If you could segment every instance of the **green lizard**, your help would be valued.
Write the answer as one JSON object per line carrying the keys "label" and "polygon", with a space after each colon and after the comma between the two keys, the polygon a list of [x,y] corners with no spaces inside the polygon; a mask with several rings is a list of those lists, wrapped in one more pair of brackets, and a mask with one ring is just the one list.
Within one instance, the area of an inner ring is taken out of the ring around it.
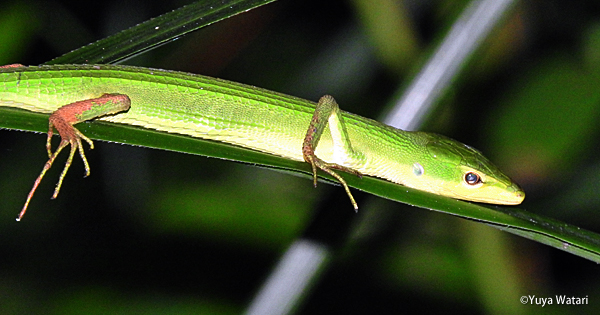
{"label": "green lizard", "polygon": [[[382,178],[399,184],[437,194],[470,201],[512,205],[521,203],[524,198],[524,191],[506,176],[478,151],[454,140],[432,133],[404,131],[340,110],[332,96],[324,96],[316,103],[250,86],[214,78],[179,72],[128,66],[88,65],[23,66],[18,64],[0,67],[0,106],[14,107],[41,113],[50,113],[47,147],[49,158],[34,185],[17,220],[22,218],[38,185],[58,154],[67,146],[71,145],[70,155],[57,183],[53,198],[58,195],[63,179],[71,164],[75,151],[79,151],[88,176],[90,170],[82,147],[81,138],[93,146],[93,142],[77,130],[73,125],[93,118],[228,143],[311,164],[316,187],[318,168],[336,178],[345,189],[355,209],[358,207],[345,181],[334,170]],[[63,140],[53,153],[50,145],[53,129],[57,130]]]}

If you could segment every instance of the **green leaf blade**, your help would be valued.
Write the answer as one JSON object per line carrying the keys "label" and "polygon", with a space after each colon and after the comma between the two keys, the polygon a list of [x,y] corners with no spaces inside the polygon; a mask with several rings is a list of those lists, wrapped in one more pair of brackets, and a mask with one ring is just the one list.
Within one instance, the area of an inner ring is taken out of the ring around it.
{"label": "green leaf blade", "polygon": [[[379,179],[370,177],[359,178],[349,174],[342,174],[349,186],[380,197],[410,205],[485,223],[502,230],[543,243],[593,261],[600,264],[600,235],[556,220],[531,213],[516,207],[504,207],[471,203],[416,190]],[[276,170],[300,175],[309,178],[311,170],[308,164],[289,160],[275,156],[223,143],[167,133],[131,126],[98,121],[79,123],[78,128],[89,137],[94,139],[205,156],[251,164]],[[47,131],[47,115],[9,108],[0,108],[0,127],[28,131],[43,132]],[[331,177],[320,174],[327,182],[334,182]],[[352,210],[348,202],[348,211]]]}
{"label": "green leaf blade", "polygon": [[219,21],[269,3],[276,0],[231,0],[227,1],[215,0],[199,1],[154,18],[123,31],[70,52],[45,63],[46,65],[57,64],[109,64],[119,62],[157,47],[191,32]]}

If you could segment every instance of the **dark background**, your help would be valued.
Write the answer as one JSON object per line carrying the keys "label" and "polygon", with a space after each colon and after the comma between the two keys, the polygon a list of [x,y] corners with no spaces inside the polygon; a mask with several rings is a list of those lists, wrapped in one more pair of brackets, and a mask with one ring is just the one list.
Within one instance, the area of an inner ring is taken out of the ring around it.
{"label": "dark background", "polygon": [[[59,160],[40,186],[22,223],[14,221],[34,180],[46,160],[45,135],[0,130],[0,314],[235,314],[243,311],[288,245],[303,233],[318,214],[312,209],[327,189],[325,184],[313,189],[309,180],[250,166],[208,158],[100,142],[87,154],[92,176],[82,180],[83,166],[77,156],[57,200],[48,200],[65,158]],[[528,196],[521,208],[600,232],[600,162],[598,158],[598,116],[600,112],[600,5],[595,1],[519,1],[472,59],[421,129],[443,133],[480,149],[525,188]],[[579,257],[473,222],[373,198],[356,216],[344,199],[329,211],[352,226],[299,310],[302,314],[429,313],[537,313],[574,314],[596,309],[600,299],[598,265]],[[344,110],[374,118],[381,117],[393,95],[410,81],[468,1],[388,1],[391,6],[374,9],[371,21],[362,1],[280,1],[226,20],[129,61],[127,64],[186,71],[241,82],[317,101],[322,94],[332,94]],[[39,64],[84,45],[186,4],[181,1],[88,1],[0,1],[0,63]],[[552,297],[563,294],[589,298],[588,306],[520,305],[520,296]],[[390,29],[389,37],[377,41],[377,32]],[[368,9],[380,2],[366,1]]]}

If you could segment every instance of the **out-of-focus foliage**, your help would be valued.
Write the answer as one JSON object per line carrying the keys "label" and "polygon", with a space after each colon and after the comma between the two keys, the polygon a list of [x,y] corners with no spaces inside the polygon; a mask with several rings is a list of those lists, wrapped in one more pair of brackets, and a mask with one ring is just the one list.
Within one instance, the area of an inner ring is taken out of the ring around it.
{"label": "out-of-focus foliage", "polygon": [[[57,201],[47,200],[60,167],[50,171],[32,203],[26,220],[18,224],[13,221],[31,184],[45,160],[45,135],[2,131],[0,162],[0,190],[2,194],[0,218],[0,310],[2,314],[129,313],[159,314],[172,313],[239,314],[290,240],[301,234],[313,215],[310,208],[324,188],[312,189],[309,180],[226,162],[179,154],[100,143],[88,154],[93,176],[84,180],[76,177],[80,163],[76,161]],[[600,7],[595,1],[519,2],[474,58],[440,104],[426,127],[478,147],[522,183],[528,195],[523,207],[534,213],[549,215],[593,231],[600,231],[598,186],[600,180],[597,124],[598,26]],[[587,260],[471,222],[378,200],[366,201],[358,215],[352,214],[344,199],[339,209],[330,209],[344,220],[351,215],[357,226],[301,309],[302,313],[435,313],[451,311],[459,313],[534,313],[541,310],[539,305],[522,305],[519,296],[553,297],[558,294],[593,298],[599,291],[597,266]],[[332,92],[344,109],[374,118],[398,86],[405,84],[466,4],[466,0],[385,2],[367,9],[403,6],[389,10],[391,27],[367,16],[379,16],[356,3],[286,0],[222,21],[196,34],[180,39],[128,63],[207,74],[312,99]],[[0,8],[0,60],[6,63],[38,64],[107,35],[176,8],[183,3],[120,1],[74,3],[29,1],[3,4]],[[408,31],[388,48],[375,32],[402,25]],[[413,69],[389,65],[392,47],[406,48],[413,57],[398,56]],[[552,305],[551,313],[584,313],[594,305],[573,307]]]}

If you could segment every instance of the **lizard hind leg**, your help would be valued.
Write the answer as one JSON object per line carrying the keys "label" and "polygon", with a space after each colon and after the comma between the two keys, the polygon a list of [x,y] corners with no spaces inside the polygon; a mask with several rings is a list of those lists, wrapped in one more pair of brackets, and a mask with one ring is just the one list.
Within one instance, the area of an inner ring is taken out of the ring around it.
{"label": "lizard hind leg", "polygon": [[[32,197],[38,186],[48,169],[50,169],[55,159],[58,155],[67,145],[71,145],[70,153],[64,168],[60,176],[53,195],[52,199],[56,198],[60,190],[64,178],[72,163],[75,151],[79,151],[81,157],[85,166],[86,176],[90,175],[90,168],[84,152],[81,139],[85,140],[93,150],[93,142],[72,125],[102,116],[115,114],[126,111],[131,107],[131,101],[127,95],[121,94],[104,94],[97,98],[78,101],[62,106],[50,115],[49,120],[49,128],[46,146],[49,158],[40,174],[36,180],[27,198],[24,206],[17,219],[19,222],[25,213]],[[55,128],[61,137],[61,141],[55,152],[52,153],[51,140]]]}
{"label": "lizard hind leg", "polygon": [[[76,150],[78,150],[85,166],[86,174],[85,176],[89,176],[90,172],[90,168],[85,155],[82,144],[81,139],[83,139],[90,144],[90,148],[93,149],[93,142],[74,127],[62,118],[51,115],[47,140],[47,150],[49,155],[49,159],[45,164],[41,172],[35,181],[33,186],[27,197],[26,201],[17,219],[15,220],[20,221],[26,212],[29,204],[36,190],[47,171],[50,169],[55,159],[66,146],[71,145],[71,149],[64,168],[60,176],[53,194],[52,199],[57,197],[67,172],[71,165]],[[51,138],[53,134],[53,128],[56,128],[61,137],[61,141],[55,152],[52,152],[51,147]]]}

